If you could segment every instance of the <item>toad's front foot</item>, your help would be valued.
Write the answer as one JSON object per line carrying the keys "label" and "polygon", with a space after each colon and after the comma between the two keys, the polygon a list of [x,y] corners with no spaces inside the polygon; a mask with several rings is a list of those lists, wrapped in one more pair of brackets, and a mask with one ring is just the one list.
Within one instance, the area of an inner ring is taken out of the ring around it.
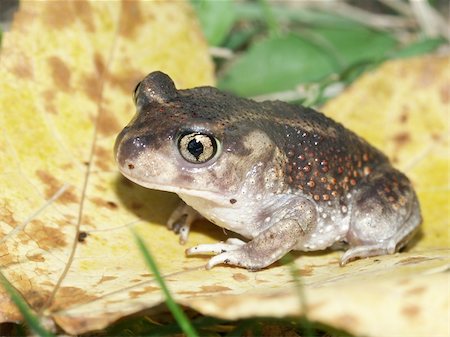
{"label": "toad's front foot", "polygon": [[221,264],[227,264],[242,267],[253,270],[261,269],[267,265],[264,257],[259,257],[258,254],[252,254],[252,249],[250,244],[235,238],[230,238],[224,242],[220,242],[215,244],[202,244],[186,250],[186,255],[217,254],[210,259],[206,265],[206,269],[210,269],[215,266]]}
{"label": "toad's front foot", "polygon": [[179,240],[180,244],[184,244],[187,242],[190,230],[191,224],[202,217],[199,213],[182,201],[181,201],[177,208],[173,211],[170,217],[167,222],[167,228],[173,231],[177,234],[179,234]]}
{"label": "toad's front foot", "polygon": [[230,254],[226,254],[233,251],[241,249],[246,243],[239,239],[234,238],[230,238],[224,242],[220,242],[215,244],[203,244],[190,248],[186,250],[186,255],[190,256],[194,255],[207,254],[218,254],[209,260],[206,266],[207,269],[210,269],[214,266],[223,263],[228,263],[238,265],[232,262],[236,260],[234,259],[229,262],[226,261]]}

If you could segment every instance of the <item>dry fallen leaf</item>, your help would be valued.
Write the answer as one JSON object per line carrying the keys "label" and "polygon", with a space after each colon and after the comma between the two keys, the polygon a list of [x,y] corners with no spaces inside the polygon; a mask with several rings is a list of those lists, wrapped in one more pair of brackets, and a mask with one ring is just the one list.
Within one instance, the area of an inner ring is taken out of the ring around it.
{"label": "dry fallen leaf", "polygon": [[[23,2],[10,32],[4,34],[0,65],[0,159],[2,166],[0,177],[0,270],[22,294],[31,306],[41,314],[53,316],[57,313],[64,319],[70,320],[70,315],[62,312],[83,303],[99,303],[89,315],[90,321],[85,323],[86,312],[62,326],[69,331],[75,332],[103,327],[113,320],[148,305],[132,290],[125,289],[150,278],[130,235],[128,227],[141,217],[146,219],[150,217],[159,222],[167,215],[171,205],[155,213],[149,206],[153,200],[174,200],[173,196],[157,194],[141,199],[128,199],[126,195],[133,192],[133,186],[125,182],[117,172],[112,153],[115,136],[131,118],[134,112],[131,94],[136,84],[150,71],[162,70],[172,75],[180,88],[213,83],[213,67],[193,12],[186,2],[92,2]],[[101,299],[106,293],[122,292],[128,297],[138,297],[128,305],[117,303],[108,313]],[[17,320],[19,315],[5,293],[0,293],[0,321]],[[157,226],[157,231],[150,228],[150,237],[168,235],[163,227]],[[179,248],[175,256],[183,257],[182,250],[174,239],[170,245]],[[51,201],[62,190],[62,195]]]}
{"label": "dry fallen leaf", "polygon": [[[138,311],[155,307],[163,301],[163,296],[141,259],[129,230],[132,225],[146,241],[177,301],[206,315],[232,319],[256,316],[282,317],[302,314],[299,298],[288,268],[279,265],[254,273],[232,267],[217,267],[210,271],[203,270],[206,258],[185,256],[176,236],[165,228],[164,223],[177,201],[174,195],[144,189],[127,181],[118,174],[112,155],[112,146],[116,134],[133,116],[130,94],[135,83],[151,70],[159,69],[169,73],[181,87],[212,83],[212,69],[203,40],[188,5],[180,2],[136,3],[94,2],[23,3],[10,34],[5,34],[0,62],[0,158],[3,168],[0,177],[0,270],[41,316],[54,321],[70,334],[100,329],[119,318]],[[356,82],[349,91],[323,109],[387,152],[414,181],[422,204],[425,221],[421,238],[405,253],[360,260],[341,268],[337,265],[341,252],[295,253],[296,263],[304,284],[308,318],[357,334],[372,336],[448,335],[449,279],[448,203],[449,199],[448,163],[448,142],[449,58],[429,57],[388,63]],[[194,228],[188,246],[224,239],[224,233],[218,228],[203,221]],[[0,292],[0,321],[19,319],[18,313],[4,292]]]}

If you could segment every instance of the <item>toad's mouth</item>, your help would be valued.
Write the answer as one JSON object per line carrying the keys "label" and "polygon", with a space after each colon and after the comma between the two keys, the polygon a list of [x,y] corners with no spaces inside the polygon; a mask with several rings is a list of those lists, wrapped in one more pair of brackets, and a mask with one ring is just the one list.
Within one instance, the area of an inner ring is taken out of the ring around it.
{"label": "toad's mouth", "polygon": [[145,181],[127,173],[128,172],[121,171],[121,174],[131,181],[139,185],[149,189],[170,192],[180,195],[185,195],[217,202],[220,203],[227,203],[229,199],[226,192],[216,192],[204,189],[200,189],[187,187],[181,187],[181,186],[162,183]]}

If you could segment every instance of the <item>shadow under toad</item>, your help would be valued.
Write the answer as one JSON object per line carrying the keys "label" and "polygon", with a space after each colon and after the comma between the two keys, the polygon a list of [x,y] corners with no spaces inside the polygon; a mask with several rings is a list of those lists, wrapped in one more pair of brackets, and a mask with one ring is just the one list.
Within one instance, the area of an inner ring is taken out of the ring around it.
{"label": "shadow under toad", "polygon": [[[132,182],[124,177],[118,174],[114,184],[115,190],[123,206],[129,211],[135,214],[135,216],[145,222],[155,223],[165,227],[167,221],[172,213],[177,207],[181,199],[174,193],[148,189]],[[191,229],[192,232],[199,232],[212,238],[217,241],[221,241],[226,240],[229,235],[227,236],[223,229],[213,224],[205,219],[195,221]],[[175,232],[174,239],[177,240]]]}

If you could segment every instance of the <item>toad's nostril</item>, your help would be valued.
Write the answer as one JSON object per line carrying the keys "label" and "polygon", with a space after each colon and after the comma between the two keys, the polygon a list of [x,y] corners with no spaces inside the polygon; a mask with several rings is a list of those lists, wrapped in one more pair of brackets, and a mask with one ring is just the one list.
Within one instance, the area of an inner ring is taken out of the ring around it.
{"label": "toad's nostril", "polygon": [[150,140],[151,142],[151,137],[145,135],[143,136],[131,136],[122,132],[122,133],[117,136],[115,147],[115,153],[116,161],[120,167],[127,168],[131,170],[135,168],[135,163],[137,158],[144,153],[149,146]]}

